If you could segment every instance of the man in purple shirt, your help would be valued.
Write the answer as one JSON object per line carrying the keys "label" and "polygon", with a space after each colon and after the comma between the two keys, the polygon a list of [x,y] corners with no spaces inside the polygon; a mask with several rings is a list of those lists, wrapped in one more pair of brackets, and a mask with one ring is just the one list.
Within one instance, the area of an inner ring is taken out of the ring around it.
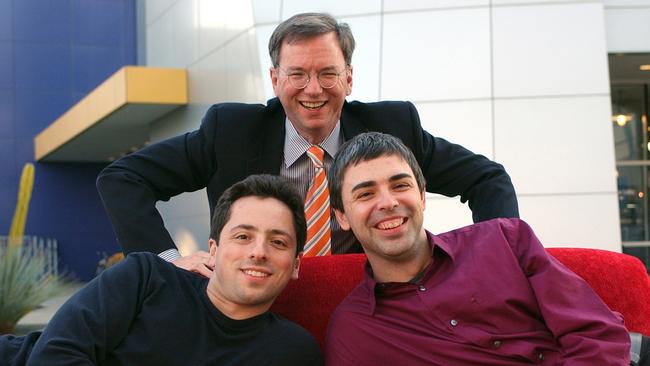
{"label": "man in purple shirt", "polygon": [[328,365],[527,365],[627,365],[630,361],[630,338],[620,316],[612,312],[583,280],[548,255],[528,225],[519,219],[494,219],[439,235],[433,235],[423,229],[424,191],[425,182],[417,162],[409,150],[396,138],[381,133],[366,133],[356,137],[344,145],[337,155],[329,173],[331,204],[343,229],[354,231],[368,258],[365,278],[338,307],[330,321],[325,352]]}

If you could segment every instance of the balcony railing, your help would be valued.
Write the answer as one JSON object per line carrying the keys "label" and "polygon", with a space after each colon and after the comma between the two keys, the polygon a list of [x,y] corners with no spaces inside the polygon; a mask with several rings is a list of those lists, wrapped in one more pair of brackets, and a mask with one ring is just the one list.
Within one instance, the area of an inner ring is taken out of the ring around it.
{"label": "balcony railing", "polygon": [[[44,238],[36,236],[24,236],[22,239],[21,250],[25,251],[25,255],[36,256],[43,256],[45,263],[44,270],[46,274],[59,275],[58,264],[58,247],[56,239],[48,238]],[[6,236],[0,236],[0,254],[7,248],[10,239]]]}

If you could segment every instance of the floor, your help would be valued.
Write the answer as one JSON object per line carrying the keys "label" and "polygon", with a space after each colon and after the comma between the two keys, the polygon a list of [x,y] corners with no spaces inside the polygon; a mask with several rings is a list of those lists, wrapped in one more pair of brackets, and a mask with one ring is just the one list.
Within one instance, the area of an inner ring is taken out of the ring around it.
{"label": "floor", "polygon": [[23,335],[32,331],[43,329],[44,327],[63,303],[76,291],[84,285],[82,283],[74,285],[68,290],[60,295],[49,300],[43,303],[41,307],[29,313],[18,322],[15,334],[18,335]]}

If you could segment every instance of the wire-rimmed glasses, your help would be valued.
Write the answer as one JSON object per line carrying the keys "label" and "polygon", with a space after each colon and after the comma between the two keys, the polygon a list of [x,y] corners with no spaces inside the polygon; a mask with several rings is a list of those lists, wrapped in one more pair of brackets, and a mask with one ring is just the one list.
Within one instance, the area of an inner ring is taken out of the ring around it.
{"label": "wire-rimmed glasses", "polygon": [[[317,78],[319,85],[324,89],[331,89],[337,84],[340,75],[347,71],[347,66],[342,71],[338,71],[335,69],[326,69],[319,72]],[[279,67],[276,69],[280,70],[286,74],[290,84],[297,89],[304,89],[309,83],[311,79],[311,75],[304,71],[300,70],[284,70]]]}

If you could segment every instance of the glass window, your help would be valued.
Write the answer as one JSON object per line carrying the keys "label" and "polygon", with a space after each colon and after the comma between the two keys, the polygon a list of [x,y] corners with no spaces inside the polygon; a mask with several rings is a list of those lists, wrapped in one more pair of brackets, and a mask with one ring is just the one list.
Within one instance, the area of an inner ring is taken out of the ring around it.
{"label": "glass window", "polygon": [[650,54],[617,54],[609,56],[609,64],[611,85],[612,123],[617,170],[619,207],[623,252],[638,257],[650,270],[650,208],[648,194],[650,194],[650,129],[648,122],[650,75]]}

